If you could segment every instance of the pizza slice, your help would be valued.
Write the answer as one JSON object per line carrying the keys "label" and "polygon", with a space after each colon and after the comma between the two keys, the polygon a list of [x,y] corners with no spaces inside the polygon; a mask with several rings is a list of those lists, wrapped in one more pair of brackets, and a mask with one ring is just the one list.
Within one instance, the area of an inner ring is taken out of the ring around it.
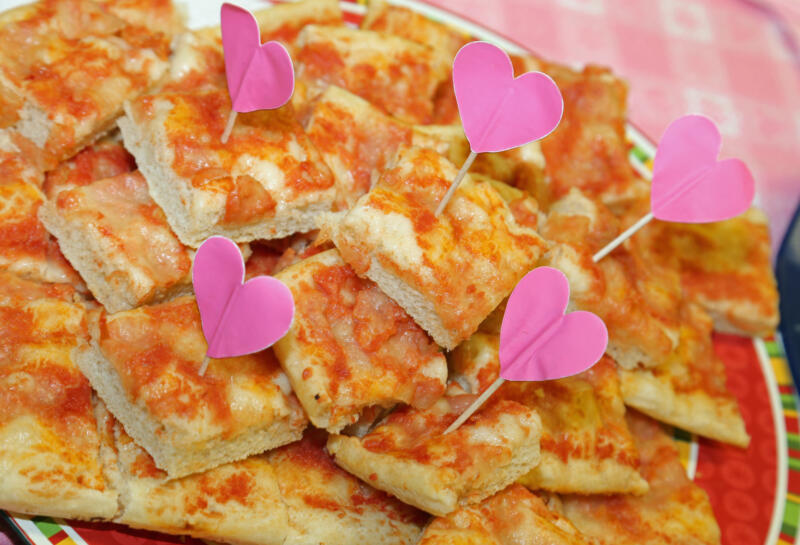
{"label": "pizza slice", "polygon": [[549,509],[543,500],[520,485],[515,484],[478,504],[464,507],[444,517],[437,517],[427,526],[418,545],[513,545],[532,544],[555,545],[591,545],[592,541],[582,536],[578,530],[563,516]]}
{"label": "pizza slice", "polygon": [[72,158],[59,164],[56,168],[46,173],[42,188],[48,200],[54,199],[60,191],[88,185],[95,181],[113,177],[122,174],[134,171],[136,167],[133,157],[126,151],[118,136],[106,137],[83,149]]}
{"label": "pizza slice", "polygon": [[346,209],[352,207],[356,200],[371,189],[384,169],[390,164],[401,146],[429,147],[448,157],[465,158],[467,151],[464,146],[466,141],[459,127],[413,126],[388,115],[365,100],[335,85],[331,85],[315,102],[306,125],[309,137],[331,170],[336,181],[338,196],[338,209]]}
{"label": "pizza slice", "polygon": [[465,178],[442,214],[437,218],[433,213],[456,175],[457,168],[433,150],[418,148],[402,148],[398,154],[395,165],[385,171],[374,188],[360,199],[347,213],[327,216],[323,219],[324,230],[356,273],[373,281],[411,315],[439,345],[452,349],[474,332],[480,323],[511,291],[521,277],[535,266],[546,245],[536,232],[517,223],[507,205],[491,184],[476,182],[469,175]]}
{"label": "pizza slice", "polygon": [[337,85],[361,97],[387,113],[405,122],[423,124],[432,123],[433,98],[439,84],[449,76],[450,68],[446,59],[432,48],[396,36],[365,30],[357,30],[342,26],[309,25],[302,30],[297,39],[296,67],[298,80],[309,85],[307,92],[310,99],[319,95],[330,85]]}
{"label": "pizza slice", "polygon": [[[643,494],[648,486],[638,473],[638,454],[625,421],[625,409],[620,391],[619,379],[613,361],[605,356],[590,369],[578,375],[557,380],[534,382],[506,382],[492,397],[511,400],[535,410],[541,418],[542,428],[540,442],[541,462],[517,481],[532,489],[542,489],[556,492],[588,494],[627,493]],[[475,395],[487,389],[499,376],[499,335],[479,332],[460,345],[450,354],[449,361],[453,378]]]}
{"label": "pizza slice", "polygon": [[315,545],[319,543],[358,545],[365,542],[392,545],[403,545],[411,542],[419,533],[425,515],[369,487],[335,466],[323,449],[325,438],[310,432],[301,440],[276,450],[219,466],[199,474],[173,479],[155,465],[149,454],[135,443],[111,414],[104,410],[98,420],[104,440],[106,469],[120,490],[120,510],[114,521],[129,526],[173,534],[194,536],[215,541],[259,545]]}
{"label": "pizza slice", "polygon": [[176,56],[174,80],[158,93],[144,96],[126,104],[126,115],[118,121],[126,147],[136,158],[138,167],[146,179],[153,199],[164,211],[170,226],[184,244],[195,248],[211,235],[222,235],[239,242],[278,238],[314,229],[316,216],[331,209],[335,196],[334,178],[295,117],[291,104],[275,109],[239,114],[229,140],[225,145],[220,139],[231,109],[227,88],[219,81],[224,76],[221,50],[196,35],[189,35]]}
{"label": "pizza slice", "polygon": [[81,274],[92,294],[112,313],[130,309],[146,304],[158,302],[191,292],[192,252],[180,242],[170,229],[163,212],[149,196],[147,183],[138,171],[134,171],[72,189],[61,191],[55,199],[50,200],[40,209],[39,218],[51,233],[56,236],[65,255]]}
{"label": "pizza slice", "polygon": [[67,286],[35,283],[3,272],[0,278],[0,422],[0,508],[21,513],[85,519],[106,519],[113,516],[117,508],[117,491],[104,479],[100,457],[100,441],[93,412],[92,389],[73,361],[72,351],[88,334],[84,306],[70,302],[76,292]]}
{"label": "pizza slice", "polygon": [[619,222],[601,203],[591,200],[574,188],[566,196],[552,204],[549,214],[540,231],[543,237],[555,244],[543,259],[542,264],[553,266],[565,273],[570,283],[571,306],[593,312],[602,318],[608,328],[609,336],[608,353],[622,368],[631,369],[641,366],[651,368],[666,360],[679,345],[679,310],[682,292],[679,278],[673,268],[654,260],[650,260],[633,245],[636,241],[624,245],[597,263],[593,262],[592,255],[619,232]]}
{"label": "pizza slice", "polygon": [[677,543],[689,545],[718,545],[720,541],[720,531],[714,516],[706,493],[688,479],[679,458],[676,447],[656,422],[634,412],[629,412],[627,419],[641,456],[641,472],[649,484],[649,492],[643,496],[618,495],[606,496],[563,496],[562,501],[562,512],[582,533],[600,545],[660,545],[668,543]]}
{"label": "pizza slice", "polygon": [[654,240],[651,247],[655,253],[673,256],[678,262],[682,285],[687,297],[701,305],[712,316],[715,330],[734,334],[764,336],[770,334],[778,324],[778,294],[771,264],[768,221],[761,211],[753,208],[734,219],[707,224],[685,224],[658,222],[652,226]]}
{"label": "pizza slice", "polygon": [[91,323],[92,340],[76,352],[77,363],[112,413],[125,427],[126,431],[153,456],[156,464],[174,478],[198,472],[297,440],[306,426],[306,418],[271,350],[266,350],[247,356],[212,360],[203,376],[199,372],[207,347],[201,328],[199,312],[193,296],[183,296],[166,303],[113,314],[99,313]]}
{"label": "pizza slice", "polygon": [[362,411],[373,406],[388,408],[400,403],[422,408],[430,407],[444,392],[447,375],[447,364],[440,350],[406,312],[369,280],[358,277],[333,249],[302,260],[275,275],[292,290],[295,302],[295,315],[291,329],[273,348],[310,420],[316,426],[335,433],[357,421]]}
{"label": "pizza slice", "polygon": [[141,95],[159,82],[166,73],[172,35],[181,28],[180,17],[170,2],[151,0],[145,2],[79,0],[72,1],[43,0],[0,14],[0,80],[3,121],[0,131],[13,137],[21,137],[27,144],[26,153],[31,153],[40,167],[51,169],[60,161],[69,157],[111,128],[116,117],[121,114],[123,102]]}
{"label": "pizza slice", "polygon": [[535,410],[510,400],[491,399],[457,430],[445,436],[442,432],[477,398],[451,382],[446,394],[428,409],[398,408],[362,437],[334,435],[329,438],[327,447],[338,465],[375,487],[388,492],[405,502],[438,516],[445,516],[459,507],[478,502],[501,490],[532,469],[540,461],[539,444],[541,421]]}
{"label": "pizza slice", "polygon": [[647,369],[621,369],[621,389],[626,404],[654,418],[706,437],[744,447],[749,443],[749,438],[736,400],[727,388],[725,366],[715,353],[711,335],[712,321],[705,311],[695,304],[688,302],[683,305],[681,316],[680,341],[677,350],[658,366]]}

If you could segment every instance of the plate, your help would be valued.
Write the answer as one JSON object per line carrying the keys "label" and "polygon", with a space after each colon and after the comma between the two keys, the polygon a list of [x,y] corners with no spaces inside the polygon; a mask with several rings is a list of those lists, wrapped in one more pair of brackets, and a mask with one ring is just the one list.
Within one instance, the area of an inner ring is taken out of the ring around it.
{"label": "plate", "polygon": [[[779,337],[763,340],[724,335],[714,335],[715,349],[726,365],[729,389],[737,398],[752,442],[746,450],[699,438],[676,428],[673,434],[689,477],[707,491],[722,532],[722,544],[727,545],[786,545],[797,542],[800,511],[800,427],[798,423],[798,400]],[[38,545],[146,545],[162,543],[204,543],[196,539],[135,530],[109,523],[87,523],[40,517],[4,515],[25,541]],[[492,42],[512,53],[526,53],[522,47],[498,34],[446,11],[414,0],[392,0],[396,4],[406,6],[430,18],[458,28],[475,38]],[[649,179],[655,148],[651,141],[634,126],[629,124],[627,134],[631,145],[630,158],[633,168]],[[189,10],[189,25],[195,28],[219,23],[219,0],[194,0]],[[364,4],[351,0],[341,2],[346,23],[359,25],[365,11]],[[250,9],[264,8],[265,2],[258,0],[237,0],[237,4]]]}

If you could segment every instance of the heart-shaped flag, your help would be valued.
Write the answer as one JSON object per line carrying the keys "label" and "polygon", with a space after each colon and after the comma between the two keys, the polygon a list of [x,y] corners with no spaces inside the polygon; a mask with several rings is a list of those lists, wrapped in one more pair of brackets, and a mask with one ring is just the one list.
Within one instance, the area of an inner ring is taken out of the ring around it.
{"label": "heart-shaped flag", "polygon": [[473,152],[477,153],[502,151],[517,147],[544,137],[554,130],[563,115],[563,100],[559,89],[550,77],[540,72],[529,72],[515,79],[510,58],[502,49],[485,42],[471,42],[462,47],[456,55],[453,65],[453,82],[456,99],[464,130]]}
{"label": "heart-shaped flag", "polygon": [[226,3],[221,6],[221,29],[227,81],[233,109],[238,112],[248,112],[261,109],[273,109],[282,106],[291,98],[294,88],[294,72],[291,59],[285,47],[276,41],[261,44],[257,21],[249,11],[234,5]]}
{"label": "heart-shaped flag", "polygon": [[755,192],[754,180],[746,165],[738,159],[716,160],[721,148],[721,136],[713,121],[702,115],[686,115],[674,121],[667,127],[658,145],[654,161],[651,194],[651,208],[654,218],[666,221],[693,223],[720,221],[743,213],[751,206]]}
{"label": "heart-shaped flag", "polygon": [[569,298],[569,284],[564,274],[558,270],[550,267],[540,267],[528,273],[517,285],[509,297],[501,327],[499,355],[502,379],[514,381],[535,381],[556,379],[577,374],[593,366],[603,355],[607,347],[608,337],[606,326],[599,317],[590,312],[578,311],[565,314]]}
{"label": "heart-shaped flag", "polygon": [[204,334],[208,342],[207,356],[214,358],[233,357],[260,351],[270,346],[286,334],[291,325],[294,314],[294,303],[290,290],[280,280],[267,276],[258,276],[244,283],[245,268],[240,251],[236,244],[224,237],[216,236],[208,239],[198,248],[193,265],[192,278]]}

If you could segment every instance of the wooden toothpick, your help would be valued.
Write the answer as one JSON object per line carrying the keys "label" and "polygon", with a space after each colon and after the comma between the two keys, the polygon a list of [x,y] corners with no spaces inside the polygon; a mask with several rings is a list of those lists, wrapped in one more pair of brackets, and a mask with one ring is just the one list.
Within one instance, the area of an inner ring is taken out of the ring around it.
{"label": "wooden toothpick", "polygon": [[471,166],[477,156],[477,152],[471,151],[469,155],[458,172],[450,187],[435,211],[435,216],[438,217],[443,211],[459,185]]}
{"label": "wooden toothpick", "polygon": [[237,114],[236,110],[231,110],[228,118],[227,123],[221,138],[221,143],[226,144],[228,140],[234,126],[236,120]]}
{"label": "wooden toothpick", "polygon": [[461,415],[445,430],[444,435],[452,432],[459,428],[466,420],[480,408],[485,402],[505,381],[502,377],[498,377]]}
{"label": "wooden toothpick", "polygon": [[592,260],[596,263],[603,258],[651,221],[654,217],[652,212],[650,212],[643,217],[630,227],[627,229],[594,255]]}

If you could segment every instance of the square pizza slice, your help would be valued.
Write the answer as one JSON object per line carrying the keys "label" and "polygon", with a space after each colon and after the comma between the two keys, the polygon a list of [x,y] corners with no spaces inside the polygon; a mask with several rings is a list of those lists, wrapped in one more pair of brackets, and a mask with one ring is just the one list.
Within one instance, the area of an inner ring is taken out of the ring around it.
{"label": "square pizza slice", "polygon": [[360,545],[365,542],[390,545],[405,545],[413,542],[426,518],[424,514],[366,485],[336,466],[324,451],[324,436],[310,432],[301,440],[276,450],[219,466],[202,473],[173,480],[155,465],[148,453],[135,443],[116,420],[106,410],[100,419],[108,470],[119,487],[121,508],[114,521],[134,527],[181,535],[190,535],[215,541],[257,545],[316,545],[320,543],[336,543],[342,545]]}
{"label": "square pizza slice", "polygon": [[773,332],[779,321],[777,288],[771,264],[769,231],[766,217],[760,210],[754,208],[733,219],[707,224],[685,224],[657,222],[652,226],[654,239],[651,248],[658,254],[673,256],[678,262],[682,284],[687,296],[701,305],[712,316],[715,330],[734,334],[764,336]]}
{"label": "square pizza slice", "polygon": [[649,484],[649,492],[643,496],[620,495],[604,496],[564,496],[560,501],[563,514],[585,535],[599,545],[659,545],[670,543],[693,545],[718,545],[720,541],[720,532],[707,495],[701,488],[688,479],[676,448],[669,437],[656,422],[633,411],[628,414],[627,419],[641,456],[641,472]]}
{"label": "square pizza slice", "polygon": [[399,403],[427,409],[444,393],[447,376],[447,364],[440,349],[400,306],[382,292],[372,281],[360,278],[341,258],[337,250],[333,249],[304,259],[275,275],[292,290],[295,302],[295,314],[292,326],[288,333],[276,343],[274,350],[310,420],[316,426],[335,433],[357,421],[362,411],[374,406],[390,408]]}
{"label": "square pizza slice", "polygon": [[297,79],[307,84],[309,99],[318,96],[328,85],[337,85],[363,98],[387,113],[405,122],[425,124],[432,122],[433,98],[439,84],[449,76],[450,68],[446,59],[433,48],[392,35],[340,26],[309,25],[302,30],[297,39]]}
{"label": "square pizza slice", "polygon": [[271,350],[266,350],[247,356],[212,360],[204,376],[199,374],[207,346],[201,327],[199,312],[194,297],[184,296],[165,303],[112,314],[98,312],[91,324],[92,341],[79,348],[76,354],[77,362],[109,409],[132,437],[152,455],[156,464],[174,478],[198,472],[297,440],[306,426],[306,418]]}
{"label": "square pizza slice", "polygon": [[677,350],[658,366],[647,369],[621,369],[621,389],[626,404],[656,419],[682,428],[700,435],[739,446],[747,446],[749,438],[736,400],[727,388],[725,366],[714,350],[711,334],[712,322],[707,313],[695,303],[685,302],[681,314],[680,343]]}
{"label": "square pizza slice", "polygon": [[426,410],[407,407],[396,409],[363,437],[334,435],[328,440],[327,448],[339,465],[371,485],[388,492],[405,502],[438,516],[444,516],[462,506],[478,502],[504,488],[536,466],[540,460],[539,444],[541,421],[536,411],[514,401],[491,399],[457,430],[444,436],[443,431],[477,398],[451,382],[446,395]]}
{"label": "square pizza slice", "polygon": [[71,302],[75,291],[64,285],[42,284],[17,278],[9,273],[0,273],[0,423],[0,508],[22,513],[84,519],[109,519],[117,511],[117,492],[104,477],[100,453],[100,442],[93,410],[92,388],[80,371],[73,360],[72,350],[88,336],[86,312],[82,306]]}
{"label": "square pizza slice", "polygon": [[344,214],[325,216],[324,221],[326,231],[345,259],[359,275],[368,277],[407,311],[441,346],[451,349],[474,332],[480,323],[511,291],[524,274],[534,267],[547,245],[534,230],[518,224],[504,200],[490,183],[475,182],[469,175],[465,178],[442,214],[437,217],[433,213],[458,172],[455,166],[433,150],[418,148],[403,148],[398,153],[395,164],[385,171],[374,188],[359,199],[354,207]]}
{"label": "square pizza slice", "polygon": [[462,508],[444,517],[436,517],[426,528],[418,545],[519,545],[526,544],[561,545],[593,545],[592,541],[584,536],[562,515],[550,509],[542,499],[519,484],[514,484],[480,503]]}
{"label": "square pizza slice", "polygon": [[0,17],[0,86],[5,90],[0,93],[0,111],[7,112],[0,131],[25,138],[40,167],[49,169],[78,151],[113,126],[115,118],[121,114],[123,102],[144,94],[166,75],[171,36],[181,27],[179,15],[170,2],[152,0],[147,2],[78,0],[74,1],[42,0],[7,12]]}
{"label": "square pizza slice", "polygon": [[[512,400],[536,410],[542,421],[540,444],[541,462],[517,481],[532,489],[542,489],[556,492],[588,494],[627,493],[643,494],[647,489],[647,485],[638,472],[638,454],[625,421],[625,412],[618,375],[613,361],[606,356],[590,369],[578,375],[557,380],[534,382],[506,382],[492,397]],[[489,387],[499,376],[499,335],[478,332],[449,355],[452,376],[460,383],[469,387],[470,392],[477,394]]]}
{"label": "square pizza slice", "polygon": [[73,189],[63,190],[40,209],[39,218],[51,233],[57,237],[63,253],[80,273],[93,295],[111,313],[127,310],[146,304],[158,302],[191,292],[192,252],[182,244],[170,229],[163,212],[150,197],[147,183],[137,170]]}
{"label": "square pizza slice", "polygon": [[184,244],[197,248],[208,236],[221,235],[239,242],[278,238],[314,229],[316,216],[331,209],[335,198],[335,187],[332,175],[294,116],[291,104],[275,109],[239,114],[229,140],[225,145],[220,140],[231,107],[227,88],[204,87],[197,91],[190,89],[163,92],[145,96],[126,105],[126,115],[119,120],[126,147],[136,157],[138,167],[147,180],[151,196],[164,211],[170,226]]}
{"label": "square pizza slice", "polygon": [[591,200],[574,188],[566,196],[552,204],[547,218],[540,230],[543,237],[555,244],[541,262],[564,271],[570,283],[571,307],[591,311],[603,319],[609,331],[608,353],[622,368],[653,367],[666,360],[679,344],[679,310],[682,293],[679,277],[673,268],[656,260],[651,260],[635,247],[636,240],[627,243],[595,264],[592,255],[619,232],[619,222],[601,203]]}

